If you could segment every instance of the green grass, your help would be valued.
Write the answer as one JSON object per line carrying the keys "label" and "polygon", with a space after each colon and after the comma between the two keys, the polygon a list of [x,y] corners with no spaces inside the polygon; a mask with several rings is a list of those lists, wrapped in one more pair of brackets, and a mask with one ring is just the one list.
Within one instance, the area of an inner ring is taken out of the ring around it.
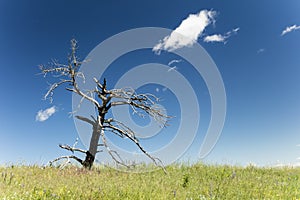
{"label": "green grass", "polygon": [[246,199],[300,199],[300,168],[257,168],[252,166],[248,167],[222,166],[198,164],[191,166],[174,165],[167,167],[168,174],[164,174],[162,170],[158,170],[144,173],[127,173],[107,168],[95,168],[90,171],[74,167],[70,167],[62,169],[54,168],[41,168],[37,166],[26,166],[0,167],[0,199],[98,199],[181,199]]}

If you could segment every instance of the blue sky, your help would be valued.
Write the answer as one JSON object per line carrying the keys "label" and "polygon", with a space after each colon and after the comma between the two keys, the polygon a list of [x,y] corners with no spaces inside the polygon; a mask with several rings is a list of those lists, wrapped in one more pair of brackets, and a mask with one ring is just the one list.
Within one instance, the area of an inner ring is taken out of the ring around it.
{"label": "blue sky", "polygon": [[[74,144],[77,134],[72,117],[68,117],[71,107],[72,95],[62,90],[57,90],[52,104],[42,98],[53,79],[45,79],[39,74],[38,64],[47,64],[53,57],[64,63],[68,53],[70,39],[75,38],[79,41],[79,56],[84,59],[99,43],[112,36],[126,30],[143,27],[161,27],[174,30],[192,14],[196,14],[204,10],[216,12],[213,19],[195,38],[209,54],[219,69],[225,86],[227,99],[227,114],[223,131],[214,150],[203,160],[207,162],[244,165],[251,162],[261,165],[291,164],[296,165],[300,163],[300,81],[300,42],[300,2],[296,0],[270,2],[266,0],[258,1],[222,1],[218,0],[186,1],[134,1],[28,1],[8,1],[0,0],[0,59],[1,63],[0,84],[1,97],[0,110],[0,163],[44,163],[65,153],[56,146],[60,143]],[[121,65],[131,66],[154,60],[167,64],[174,59],[179,59],[171,54],[166,58],[150,51],[142,53],[136,52],[135,57],[121,58],[112,66],[116,73],[122,73],[116,66]],[[185,61],[176,63],[177,70],[191,80],[193,87],[196,79]],[[185,159],[197,160],[198,147],[203,139],[199,130],[199,135],[187,153]],[[200,123],[200,130],[207,128],[209,117],[209,103],[205,98],[200,106],[204,113]],[[42,122],[36,121],[38,111],[46,109],[54,105],[57,111],[48,119]],[[172,132],[178,125],[178,119],[174,119],[173,125],[165,131]],[[163,87],[155,86],[156,93],[162,94]],[[107,71],[107,76],[114,80],[112,71]],[[198,99],[205,95],[205,87],[202,93],[197,93]],[[197,18],[194,27],[199,29]],[[177,108],[171,109],[170,113],[177,112]],[[137,58],[134,62],[131,58]]]}

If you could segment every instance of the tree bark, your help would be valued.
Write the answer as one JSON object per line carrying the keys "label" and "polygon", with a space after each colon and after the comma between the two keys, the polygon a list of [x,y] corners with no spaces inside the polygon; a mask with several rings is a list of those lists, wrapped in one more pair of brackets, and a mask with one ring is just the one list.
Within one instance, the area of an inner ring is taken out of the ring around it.
{"label": "tree bark", "polygon": [[97,121],[93,126],[93,131],[92,136],[90,140],[89,149],[87,152],[85,162],[89,162],[88,163],[87,167],[84,163],[84,167],[89,168],[91,168],[94,162],[95,157],[98,149],[98,145],[100,136],[100,131],[102,131],[101,125],[99,123],[99,119],[97,119]]}
{"label": "tree bark", "polygon": [[89,152],[91,151],[87,151],[86,153],[86,157],[82,164],[84,168],[91,169],[91,168],[93,165],[95,158],[96,157]]}

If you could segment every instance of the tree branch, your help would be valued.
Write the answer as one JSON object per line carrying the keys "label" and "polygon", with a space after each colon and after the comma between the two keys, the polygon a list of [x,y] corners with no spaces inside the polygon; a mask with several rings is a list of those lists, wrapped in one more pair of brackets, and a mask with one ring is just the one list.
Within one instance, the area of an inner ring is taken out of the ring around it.
{"label": "tree branch", "polygon": [[67,159],[67,161],[64,165],[68,163],[70,163],[70,159],[74,159],[75,160],[81,164],[83,165],[83,160],[82,160],[79,158],[73,155],[68,155],[70,156],[62,156],[57,158],[52,161],[49,162],[49,165],[52,166],[53,166],[53,163],[63,159]]}
{"label": "tree branch", "polygon": [[85,117],[81,116],[74,116],[78,119],[84,121],[94,126],[94,125],[96,122],[96,121],[93,117],[94,121],[93,121]]}
{"label": "tree branch", "polygon": [[59,144],[59,147],[63,149],[65,149],[72,152],[73,154],[75,151],[79,152],[84,153],[88,152],[85,150],[83,150],[79,148],[72,147],[68,145],[63,145]]}
{"label": "tree branch", "polygon": [[57,83],[52,84],[47,92],[44,96],[44,100],[45,99],[49,98],[47,97],[50,96],[50,100],[52,103],[52,97],[54,93],[54,90],[61,85],[65,83],[72,83],[72,81],[70,80],[63,80]]}
{"label": "tree branch", "polygon": [[[121,122],[118,121],[111,118],[105,122],[108,124],[103,127],[109,128],[119,133],[118,135],[124,136],[126,137],[136,144],[137,147],[149,158],[153,161],[155,165],[160,166],[164,171],[166,174],[166,171],[163,165],[161,160],[155,157],[153,157],[140,145],[139,140],[135,137],[135,133],[131,129]],[[106,148],[113,159],[119,164],[120,164],[120,161],[115,159],[114,156],[108,151],[112,151],[109,149],[108,148],[106,142],[106,140],[104,140],[103,143]],[[117,125],[122,127],[125,129],[119,128],[111,124],[113,122],[117,123]],[[123,163],[122,164],[123,166],[127,166]],[[113,152],[116,153],[119,157],[119,153],[118,155],[117,152]],[[103,133],[102,138],[104,137],[104,134]]]}
{"label": "tree branch", "polygon": [[103,144],[102,144],[105,148],[113,160],[118,164],[126,167],[129,168],[129,166],[125,164],[120,155],[115,150],[111,150],[107,143],[106,138],[104,134],[104,131],[101,131],[101,136]]}

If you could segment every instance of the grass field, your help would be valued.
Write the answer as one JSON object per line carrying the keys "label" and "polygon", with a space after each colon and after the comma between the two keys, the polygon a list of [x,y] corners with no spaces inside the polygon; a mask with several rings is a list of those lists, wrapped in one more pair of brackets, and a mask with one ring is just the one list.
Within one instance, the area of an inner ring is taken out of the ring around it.
{"label": "grass field", "polygon": [[22,166],[0,167],[0,199],[86,199],[184,199],[262,199],[278,199],[291,200],[300,199],[300,168],[258,168],[253,166],[243,167],[227,166],[205,165],[200,163],[192,166],[174,165],[167,167],[167,174],[160,170],[142,173],[127,173],[108,168],[95,168],[90,171],[75,167],[70,167],[62,169],[49,167],[43,168],[36,166]]}

